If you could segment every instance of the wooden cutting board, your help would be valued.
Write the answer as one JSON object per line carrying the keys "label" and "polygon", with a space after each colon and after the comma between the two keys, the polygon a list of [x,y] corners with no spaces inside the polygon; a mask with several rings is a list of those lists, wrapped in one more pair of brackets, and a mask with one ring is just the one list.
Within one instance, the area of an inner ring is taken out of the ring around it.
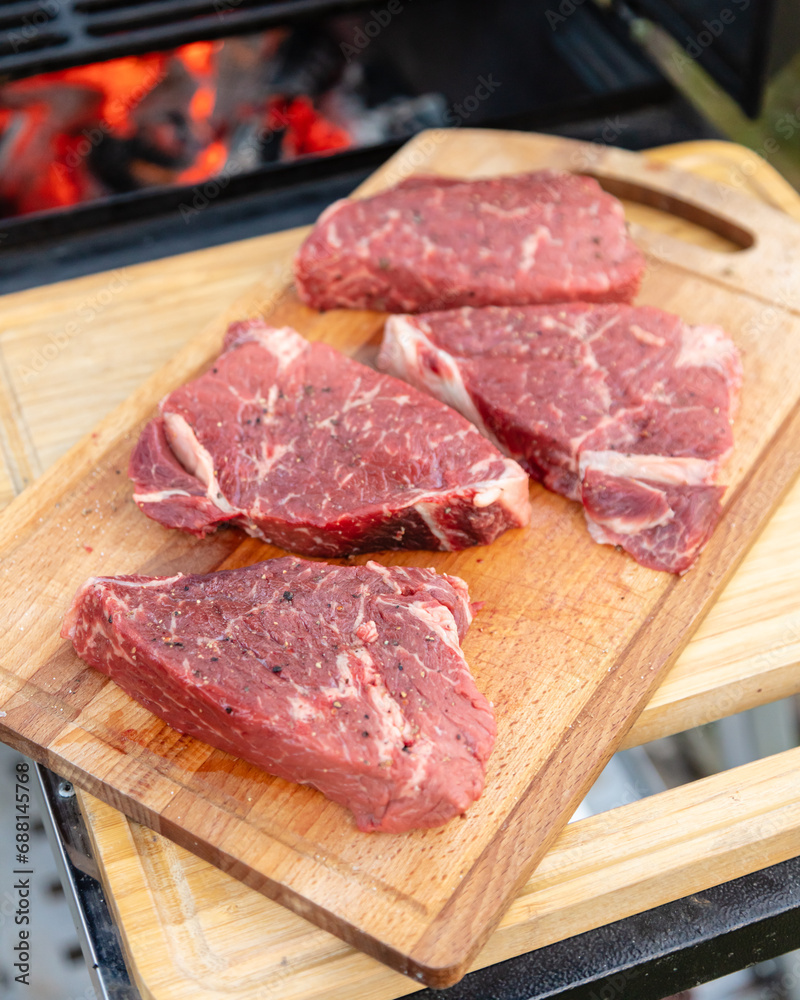
{"label": "wooden cutting board", "polygon": [[515,892],[543,854],[684,644],[800,466],[800,283],[790,268],[800,243],[800,226],[772,209],[686,174],[648,165],[638,156],[541,136],[474,131],[421,134],[361,189],[370,192],[416,170],[472,177],[551,165],[597,173],[613,191],[716,230],[746,249],[730,255],[680,243],[664,233],[663,216],[653,214],[660,231],[635,230],[651,262],[639,301],[664,306],[695,322],[720,322],[729,329],[744,353],[745,378],[725,516],[697,566],[681,580],[641,568],[622,554],[590,542],[577,506],[533,486],[534,516],[529,529],[508,533],[491,547],[455,554],[381,554],[384,562],[430,566],[463,576],[485,606],[464,645],[479,685],[495,703],[500,731],[482,800],[464,818],[440,829],[399,836],[358,834],[346,812],[311,790],[287,784],[172,731],[75,658],[57,632],[72,591],[90,574],[199,571],[242,564],[277,553],[230,530],[202,542],[160,528],[136,510],[124,472],[136,435],[161,395],[202,368],[216,354],[227,319],[260,313],[361,357],[372,356],[382,320],[377,314],[333,312],[320,316],[301,306],[291,291],[279,297],[258,285],[168,364],[7,510],[0,525],[0,601],[3,642],[0,672],[0,736],[105,800],[388,964],[434,985],[449,985],[462,975]]}

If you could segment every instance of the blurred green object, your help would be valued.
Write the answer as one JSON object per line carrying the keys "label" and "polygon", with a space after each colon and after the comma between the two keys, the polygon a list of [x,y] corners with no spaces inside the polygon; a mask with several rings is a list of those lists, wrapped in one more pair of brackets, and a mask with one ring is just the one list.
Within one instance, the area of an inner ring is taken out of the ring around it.
{"label": "blurred green object", "polygon": [[687,97],[703,115],[731,139],[753,150],[765,159],[796,188],[800,190],[800,52],[769,81],[760,116],[755,120],[747,117],[733,100],[668,34],[651,22],[642,19],[633,22],[633,36],[679,91]]}

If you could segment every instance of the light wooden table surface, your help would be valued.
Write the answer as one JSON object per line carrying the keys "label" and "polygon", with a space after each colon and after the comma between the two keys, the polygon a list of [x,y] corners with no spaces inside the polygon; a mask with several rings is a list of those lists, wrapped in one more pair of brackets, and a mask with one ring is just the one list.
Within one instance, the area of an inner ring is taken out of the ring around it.
{"label": "light wooden table surface", "polygon": [[[279,288],[288,281],[287,261],[304,233],[297,230],[253,239],[5,296],[0,321],[0,504],[4,504],[41,473],[209,321],[267,273]],[[146,999],[263,1000],[270,997],[339,1000],[387,1000],[415,991],[416,984],[363,955],[90,796],[80,794],[103,878],[137,985]],[[799,748],[576,822],[566,829],[518,897],[475,964],[482,967],[793,857],[800,844]],[[796,484],[626,739],[625,746],[633,746],[800,691],[800,485]],[[755,154],[729,143],[699,142],[663,148],[647,155],[759,197],[800,219],[800,196]],[[732,249],[722,237],[676,219],[674,234],[716,249]],[[645,224],[653,209],[631,205],[627,214]]]}

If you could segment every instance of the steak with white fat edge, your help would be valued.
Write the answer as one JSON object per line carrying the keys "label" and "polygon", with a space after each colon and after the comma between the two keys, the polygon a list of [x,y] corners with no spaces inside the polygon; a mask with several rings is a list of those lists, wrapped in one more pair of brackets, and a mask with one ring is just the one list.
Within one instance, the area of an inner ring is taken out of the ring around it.
{"label": "steak with white fat edge", "polygon": [[710,536],[721,512],[722,487],[715,485],[716,472],[733,448],[732,424],[743,374],[737,348],[723,330],[715,326],[690,326],[676,316],[655,308],[610,304],[566,303],[554,306],[449,310],[416,316],[393,316],[387,323],[378,365],[459,410],[548,489],[583,502],[590,532],[597,541],[620,545],[645,566],[681,573],[690,566]]}
{"label": "steak with white fat edge", "polygon": [[351,360],[326,344],[310,343],[290,328],[276,329],[254,320],[232,325],[228,332],[223,353],[207,373],[169,394],[160,404],[160,414],[145,427],[129,464],[138,506],[163,525],[202,536],[229,522],[266,541],[303,555],[336,556],[387,549],[455,550],[492,541],[507,528],[525,525],[530,517],[527,479],[523,470],[482,437],[470,423],[448,407],[400,381]]}

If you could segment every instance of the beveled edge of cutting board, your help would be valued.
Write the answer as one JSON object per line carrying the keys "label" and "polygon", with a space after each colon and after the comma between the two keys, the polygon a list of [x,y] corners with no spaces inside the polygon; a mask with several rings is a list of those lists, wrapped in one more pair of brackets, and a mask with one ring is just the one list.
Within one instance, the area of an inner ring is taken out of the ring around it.
{"label": "beveled edge of cutting board", "polygon": [[[126,885],[120,886],[120,869],[117,862],[122,860],[117,857],[117,846],[115,842],[105,843],[108,831],[96,831],[90,823],[89,831],[102,865],[104,853],[109,849],[117,860],[111,862],[112,868],[110,874],[104,866],[108,881],[107,889],[110,894],[109,899],[115,904],[117,916],[121,922],[120,928],[130,950],[126,953],[131,963],[139,986],[150,1000],[166,1000],[174,996],[172,987],[173,979],[180,991],[180,983],[185,983],[178,968],[174,969],[165,980],[163,976],[164,970],[171,965],[168,939],[170,934],[170,927],[163,927],[164,938],[164,950],[160,950],[156,953],[145,951],[137,944],[131,941],[131,936],[124,921],[130,916],[132,907],[136,912],[135,920],[143,918],[131,900],[125,897],[131,891],[138,892],[137,887],[139,878],[146,884],[146,877],[143,871],[138,874],[131,873]],[[359,997],[369,997],[373,1000],[372,993],[366,991],[375,990],[375,997],[379,996],[387,998],[400,995],[396,990],[400,989],[404,995],[418,988],[412,980],[407,980],[408,987],[402,990],[402,986],[393,988],[387,985],[386,977],[393,977],[388,981],[393,983],[395,974],[387,969],[382,975],[374,969],[374,960],[361,953],[360,957],[352,956],[352,962],[357,971],[357,978],[352,980],[349,991],[353,996],[357,993]],[[303,992],[311,992],[320,1000],[327,997],[331,989],[327,984],[315,989],[309,980],[309,969],[296,968],[294,959],[290,959],[290,964],[284,972],[284,966],[278,966],[277,970],[273,969],[274,979],[270,977],[269,973],[265,972],[263,982],[265,986],[268,982],[277,995],[282,992],[290,992],[287,988],[302,980],[308,985]],[[732,168],[729,158],[734,154],[740,158],[744,155],[757,159],[756,155],[735,144],[718,141],[699,143],[683,143],[676,146],[662,147],[654,151],[648,150],[645,154],[649,158],[654,155],[666,154],[673,149],[690,149],[695,146],[712,147],[712,155],[725,157],[725,162],[729,172]],[[715,869],[715,865],[706,863],[703,867],[703,872],[712,873],[707,876],[698,874],[694,883],[682,888],[678,884],[678,896],[708,888],[711,884],[718,884],[726,877],[736,877],[747,873],[743,870],[739,871],[736,867],[727,870],[728,873],[721,878],[719,871]],[[98,810],[101,817],[109,820],[116,811],[88,795],[83,793],[78,788],[78,797],[82,808],[87,807],[90,818],[94,819],[94,809]],[[520,904],[520,910],[517,914],[517,919],[512,926],[517,926],[521,920],[527,925],[530,921],[533,926],[539,926],[538,922],[540,918],[536,912],[536,903],[531,903],[532,912],[528,913],[528,906],[521,901],[526,897],[524,888],[522,898],[518,897],[516,902]],[[612,815],[616,824],[616,815],[626,815],[625,810],[643,806],[643,801],[633,806],[626,806],[594,818],[602,822],[598,828],[601,835],[612,822]],[[226,935],[234,936],[239,939],[248,933],[247,926],[237,926],[243,918],[237,917],[220,935],[223,944],[228,939]],[[668,901],[664,898],[657,898],[650,896],[643,904],[637,907],[632,906],[619,912],[616,917],[612,914],[612,919],[630,915],[631,912],[638,912],[651,906]],[[792,200],[792,207],[797,211],[794,201],[798,199],[797,195],[779,175],[773,173],[774,169],[763,163],[762,168],[770,171],[772,176],[767,178],[773,185],[779,181],[788,189],[787,194]],[[114,831],[122,836],[129,830],[131,822],[122,814],[118,814],[113,820],[112,842]],[[585,820],[564,829],[555,846],[556,853],[565,836],[568,838],[583,829],[585,825],[593,820]],[[758,855],[753,844],[749,852],[735,850],[738,865],[742,863],[743,859],[746,855],[752,858],[750,870],[756,867],[763,867],[763,858],[761,864],[758,863]],[[500,961],[529,950],[520,939],[510,953],[496,956],[495,961]],[[598,911],[593,926],[608,922],[608,914],[602,916],[606,905],[595,900]],[[326,983],[326,967],[316,964],[314,982]],[[203,982],[208,987],[210,999],[212,992],[215,998],[221,997],[214,985],[214,978],[211,977]],[[329,946],[330,952],[326,952],[333,961],[340,951],[332,940]],[[490,964],[486,959],[486,950],[491,947],[492,938],[480,957],[481,967]],[[309,926],[306,932],[307,937],[313,939],[318,932],[315,928]],[[189,963],[186,967],[190,967],[190,953],[181,952],[183,963]],[[365,983],[372,982],[371,976],[381,977],[378,985],[365,986]],[[629,731],[626,741],[630,738],[632,732],[640,727],[642,716],[640,716],[633,730]],[[553,858],[552,849],[543,862],[546,871],[548,860]],[[772,855],[774,862],[782,860],[789,855]],[[273,955],[277,954],[277,959],[280,963],[284,953],[278,949]],[[210,942],[216,953],[217,933]],[[244,996],[245,989],[234,990],[237,997]],[[761,687],[761,682],[752,677],[752,685]],[[734,585],[743,570],[738,569],[733,581]],[[580,933],[590,927],[580,927],[572,933]],[[675,669],[674,667],[667,676],[668,683],[673,676]],[[508,910],[501,923],[506,926],[508,918]],[[122,897],[115,896],[114,891],[122,889]],[[198,985],[197,979],[191,979],[194,990]],[[784,695],[778,694],[765,700],[774,700]],[[556,936],[551,940],[564,940],[565,934],[560,937]],[[731,838],[736,839],[734,831],[730,829],[729,834]],[[152,916],[158,925],[158,915],[154,912]],[[575,851],[567,852],[566,862]],[[730,788],[734,791],[735,782],[731,779]],[[535,870],[531,880],[535,882],[537,875]],[[755,180],[760,181],[762,177],[757,173]],[[660,687],[654,696],[657,698],[662,688]],[[655,802],[658,796],[645,801]],[[692,646],[695,640],[694,636],[688,645]],[[154,978],[153,974],[154,968],[159,970]],[[565,918],[565,922],[569,927],[570,921]],[[774,527],[774,516],[770,528]],[[145,837],[145,831],[141,831],[141,836]],[[632,828],[631,835],[637,834]],[[218,905],[225,906],[224,900]],[[345,989],[338,990],[344,995]],[[782,206],[788,211],[790,206]],[[511,928],[505,927],[507,934]],[[542,943],[552,943],[549,939]],[[530,880],[525,889],[531,886]],[[691,791],[688,787],[682,791]],[[169,850],[168,844],[163,850]],[[587,901],[586,905],[591,905],[591,901]],[[276,920],[280,921],[280,917],[276,915]],[[667,893],[672,890],[667,886]],[[276,942],[275,949],[280,948]],[[522,912],[527,914],[523,919]],[[186,988],[184,984],[182,996]],[[349,974],[353,976],[352,968]],[[780,188],[776,193],[781,194]],[[568,891],[566,884],[563,888]],[[766,683],[763,690],[767,690]],[[680,883],[680,874],[677,882]],[[773,193],[771,187],[769,193]],[[782,511],[778,511],[778,517]]]}
{"label": "beveled edge of cutting board", "polygon": [[[393,951],[371,937],[358,934],[356,943],[365,950],[398,969],[435,986],[444,986],[453,983],[465,972],[470,956],[475,954],[502,914],[502,905],[518,885],[504,893],[500,901],[493,901],[493,917],[488,923],[480,917],[484,908],[480,906],[477,921],[486,929],[480,940],[472,938],[465,942],[465,925],[472,924],[472,920],[465,920],[463,904],[472,897],[484,902],[483,885],[487,876],[486,867],[491,869],[498,842],[505,843],[513,834],[524,840],[531,830],[524,826],[525,806],[531,802],[535,791],[540,794],[548,790],[546,780],[538,780],[529,787],[528,793],[509,817],[490,848],[473,868],[441,914],[437,926],[421,937],[409,956],[399,956]],[[140,403],[142,398],[156,401],[167,389],[185,379],[187,365],[198,368],[209,359],[208,351],[216,338],[223,319],[219,318],[213,323],[168,365],[146,382],[142,388],[100,425],[96,431],[68,453],[63,460],[54,466],[54,471],[59,472],[69,467],[68,459],[83,457],[85,464],[85,470],[93,468],[93,456],[100,454],[113,442],[119,440],[127,430],[128,424],[125,419],[129,407],[133,408],[134,402]],[[704,587],[705,598],[696,612],[693,624],[697,622],[746,550],[744,546],[734,552],[729,549],[717,569],[712,590],[707,592]],[[260,286],[226,312],[232,317],[246,314],[255,306],[255,311],[260,311],[258,295],[264,296],[264,286]],[[25,511],[29,514],[41,491],[34,485],[8,508],[9,514]],[[752,534],[747,539],[752,542],[756,530],[766,518],[781,494],[773,488],[768,494],[773,503],[769,508],[762,508],[757,512],[749,510],[753,516],[750,520]],[[655,685],[668,664],[680,650],[682,644],[689,637],[684,633],[671,651],[669,661],[654,672],[646,696]],[[661,605],[662,617],[669,604],[669,598],[677,594],[682,581],[676,579],[665,592]],[[539,855],[525,855],[525,861],[518,864],[519,870],[526,869],[519,879],[524,878],[532,869]],[[558,789],[555,793],[560,817],[568,818],[572,801],[558,800]],[[790,465],[781,453],[775,460],[779,473],[784,473],[788,478]],[[777,453],[776,445],[785,433],[785,427],[774,437],[772,446],[764,453],[768,457]],[[639,642],[638,656],[644,655],[652,645],[646,638]],[[559,750],[563,753],[571,741],[569,735],[551,756],[551,762]],[[718,545],[709,544],[709,554],[713,555],[715,549],[723,544],[722,538],[715,536]],[[749,480],[744,480],[739,496],[734,503],[741,499]],[[796,409],[791,430],[797,431]],[[539,778],[548,777],[553,769],[546,769]],[[7,525],[10,518],[3,517],[0,527]],[[766,464],[761,461],[756,464],[760,472]],[[695,589],[699,588],[700,577],[695,576]],[[602,767],[603,761],[595,769],[587,780]],[[614,748],[610,744],[607,749],[609,757]],[[632,658],[637,651],[632,647],[629,651]],[[550,839],[554,838],[559,828],[555,827]],[[441,959],[442,950],[447,951],[447,958]],[[79,477],[73,467],[73,480]],[[529,141],[539,137],[524,136]],[[620,740],[624,734],[623,730],[617,734]],[[469,947],[469,954],[464,954],[464,947]],[[21,528],[17,521],[15,527],[18,532]],[[377,953],[375,947],[376,943],[382,954]],[[638,154],[624,154],[636,158]],[[476,886],[476,880],[481,881],[481,886]],[[792,461],[796,462],[798,456],[793,456]],[[350,935],[339,935],[348,939]]]}
{"label": "beveled edge of cutting board", "polygon": [[[777,281],[782,302],[800,311],[800,271],[785,269],[786,256],[776,244],[788,239],[800,246],[800,226],[782,212],[742,194],[686,172],[647,161],[641,154],[560,137],[543,137],[550,150],[546,165],[571,170],[616,183],[607,185],[616,194],[673,212],[680,206],[678,214],[748,246],[733,254],[724,254],[655,233],[643,248],[674,265],[675,261],[738,292],[752,295],[753,271],[759,271],[759,290],[766,298]],[[658,603],[661,624],[671,622],[671,614],[686,601],[686,583],[697,595],[692,619],[658,671],[652,671],[652,656],[671,640],[655,626],[639,632],[626,651],[624,659],[638,671],[653,673],[646,691],[616,725],[616,734],[593,773],[598,775],[730,577],[794,479],[800,466],[800,401],[741,484],[703,554],[704,577],[692,573],[672,580]],[[599,688],[526,792],[493,841],[409,955],[412,971],[432,986],[447,987],[468,971],[469,958],[457,969],[446,957],[456,953],[467,932],[465,913],[470,905],[480,908],[484,895],[476,877],[482,868],[496,864],[502,842],[513,842],[515,829],[525,822],[526,805],[535,797],[549,794],[558,800],[558,788],[552,784],[564,778],[551,765],[558,754],[562,763],[581,726],[595,718],[595,711],[611,708],[606,718],[616,717],[622,700],[605,706],[604,691]],[[424,166],[425,148],[434,148],[452,134],[442,130],[420,133],[357,190],[369,194],[400,178],[396,174],[410,164],[414,173]],[[577,794],[560,805],[559,818],[514,885],[517,892],[576,809],[582,796]],[[761,507],[749,502],[748,491],[754,482],[770,483],[769,503]],[[528,133],[504,133],[523,144],[530,141]],[[780,235],[774,241],[760,237],[763,226]],[[457,139],[469,140],[478,130],[460,130]],[[780,444],[798,442],[787,457]],[[512,846],[505,856],[517,857]],[[746,544],[735,544],[746,534]],[[642,231],[636,233],[640,247]]]}
{"label": "beveled edge of cutting board", "polygon": [[[592,781],[599,774],[647,702],[749,550],[772,513],[795,480],[800,464],[800,401],[739,488],[704,552],[703,573],[675,578],[659,600],[650,627],[639,631],[620,658],[618,669],[625,669],[651,675],[648,685],[627,714],[621,709],[626,703],[620,697],[609,703],[607,691],[597,689],[545,766],[536,777],[472,871],[495,864],[501,845],[525,834],[523,827],[532,798],[548,796],[559,805],[559,820],[551,824],[550,834],[522,869],[514,889],[515,896],[580,804],[585,790],[559,802],[559,783],[563,783],[565,773],[551,765],[559,753],[561,766],[581,728],[617,728],[613,738],[609,740],[602,760],[594,767]],[[444,956],[454,954],[465,937],[465,910],[471,905],[479,909],[484,893],[469,873],[409,955],[410,968],[433,987],[449,987],[466,973],[479,948],[474,949],[459,965],[449,964]],[[691,621],[677,637],[669,628],[687,599],[687,591],[698,594]],[[750,493],[764,482],[777,494],[763,507],[751,502]],[[669,657],[654,670],[653,659],[668,646]],[[573,756],[571,763],[576,769],[580,767],[580,758]],[[788,452],[782,446],[787,441],[795,444]],[[494,924],[482,939],[481,948],[494,928]],[[747,534],[746,543],[737,545],[743,532]],[[597,727],[598,714],[604,721]]]}

